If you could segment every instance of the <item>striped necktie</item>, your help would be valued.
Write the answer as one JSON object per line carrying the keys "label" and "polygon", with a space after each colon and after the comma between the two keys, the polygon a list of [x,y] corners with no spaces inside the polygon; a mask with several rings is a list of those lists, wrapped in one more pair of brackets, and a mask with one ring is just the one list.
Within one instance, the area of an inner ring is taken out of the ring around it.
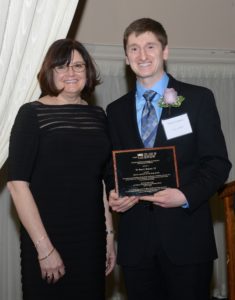
{"label": "striped necktie", "polygon": [[151,102],[157,93],[155,91],[149,90],[143,94],[144,99],[145,97],[146,102],[143,109],[141,120],[141,132],[142,140],[144,144],[145,148],[149,148],[153,147],[156,135],[158,122],[156,112],[154,107],[152,103]]}

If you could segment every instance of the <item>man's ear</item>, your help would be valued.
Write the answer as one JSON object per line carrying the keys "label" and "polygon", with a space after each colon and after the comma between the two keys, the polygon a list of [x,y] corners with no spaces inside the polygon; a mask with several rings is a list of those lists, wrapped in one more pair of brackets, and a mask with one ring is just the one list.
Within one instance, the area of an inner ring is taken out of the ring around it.
{"label": "man's ear", "polygon": [[129,65],[129,63],[130,65],[129,60],[127,56],[125,57],[126,63],[126,65]]}
{"label": "man's ear", "polygon": [[166,45],[163,51],[163,60],[166,61],[168,59],[169,51],[168,45]]}

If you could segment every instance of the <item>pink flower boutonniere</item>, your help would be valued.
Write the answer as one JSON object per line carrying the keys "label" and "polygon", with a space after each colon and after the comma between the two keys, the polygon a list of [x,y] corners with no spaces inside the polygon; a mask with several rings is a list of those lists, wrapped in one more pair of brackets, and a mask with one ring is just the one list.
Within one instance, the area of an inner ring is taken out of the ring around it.
{"label": "pink flower boutonniere", "polygon": [[185,99],[186,98],[182,96],[178,96],[177,92],[173,89],[175,88],[166,88],[166,89],[163,96],[160,99],[158,103],[159,106],[163,108],[174,107],[179,107],[181,104]]}

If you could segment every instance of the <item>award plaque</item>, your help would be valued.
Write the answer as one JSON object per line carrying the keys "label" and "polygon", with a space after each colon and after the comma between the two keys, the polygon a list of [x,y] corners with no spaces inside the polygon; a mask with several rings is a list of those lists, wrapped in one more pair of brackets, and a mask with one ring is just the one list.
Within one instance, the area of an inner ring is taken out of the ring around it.
{"label": "award plaque", "polygon": [[167,147],[149,148],[129,150],[124,150],[112,151],[115,181],[115,187],[116,191],[120,197],[127,196],[138,196],[151,195],[168,187],[179,187],[177,161],[176,159],[175,146],[169,146]]}

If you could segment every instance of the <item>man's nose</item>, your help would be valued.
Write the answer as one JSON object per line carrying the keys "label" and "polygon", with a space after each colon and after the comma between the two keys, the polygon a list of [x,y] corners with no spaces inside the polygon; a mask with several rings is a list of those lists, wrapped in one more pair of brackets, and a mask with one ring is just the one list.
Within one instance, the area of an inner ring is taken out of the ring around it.
{"label": "man's nose", "polygon": [[142,60],[145,60],[146,58],[146,53],[145,49],[140,49],[140,56]]}

